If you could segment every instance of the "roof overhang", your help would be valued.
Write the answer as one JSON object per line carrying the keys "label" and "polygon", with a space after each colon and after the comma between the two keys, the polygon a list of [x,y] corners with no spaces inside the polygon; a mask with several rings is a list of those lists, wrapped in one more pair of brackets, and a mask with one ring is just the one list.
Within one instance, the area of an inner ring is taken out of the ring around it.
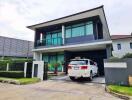
{"label": "roof overhang", "polygon": [[34,52],[58,52],[67,50],[70,51],[83,51],[88,50],[86,51],[91,50],[97,50],[106,49],[106,45],[112,44],[112,42],[110,39],[109,41],[105,41],[95,42],[80,44],[68,45],[53,47],[41,48],[31,50]]}
{"label": "roof overhang", "polygon": [[109,33],[109,31],[105,15],[104,11],[103,6],[100,6],[86,11],[81,12],[71,15],[60,18],[45,22],[29,26],[26,27],[33,30],[40,28],[49,26],[54,25],[62,24],[62,25],[68,22],[79,20],[95,16],[99,16],[101,21],[103,24],[108,33]]}

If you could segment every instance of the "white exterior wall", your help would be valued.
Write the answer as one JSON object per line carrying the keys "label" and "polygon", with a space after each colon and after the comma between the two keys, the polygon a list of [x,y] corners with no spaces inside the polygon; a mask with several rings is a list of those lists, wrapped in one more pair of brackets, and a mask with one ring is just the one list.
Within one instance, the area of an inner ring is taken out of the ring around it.
{"label": "white exterior wall", "polygon": [[32,79],[34,77],[34,73],[35,69],[34,71],[35,67],[34,69],[36,63],[38,66],[38,68],[37,77],[41,79],[42,81],[43,79],[44,67],[44,61],[33,61],[32,72]]}
{"label": "white exterior wall", "polygon": [[[113,56],[121,58],[121,57],[127,53],[132,53],[132,49],[130,48],[130,44],[132,41],[132,39],[127,39],[129,38],[125,39],[112,40],[113,50],[112,52]],[[118,51],[117,44],[121,44],[121,49],[119,50]]]}
{"label": "white exterior wall", "polygon": [[105,62],[104,64],[104,68],[127,68],[127,63],[125,62],[113,62],[115,63],[111,62]]}
{"label": "white exterior wall", "polygon": [[38,52],[33,52],[33,59],[36,61],[42,61],[42,53]]}

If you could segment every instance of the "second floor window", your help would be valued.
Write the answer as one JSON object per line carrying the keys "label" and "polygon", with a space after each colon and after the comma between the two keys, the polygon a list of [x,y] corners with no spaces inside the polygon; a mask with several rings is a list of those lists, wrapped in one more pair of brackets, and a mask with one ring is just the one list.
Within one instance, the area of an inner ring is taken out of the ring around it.
{"label": "second floor window", "polygon": [[94,22],[90,21],[86,23],[77,24],[69,26],[67,26],[65,30],[65,34],[66,38],[68,38],[80,36],[89,35],[93,35],[93,23]]}
{"label": "second floor window", "polygon": [[120,50],[121,50],[121,44],[117,44],[117,49]]}
{"label": "second floor window", "polygon": [[50,33],[50,32],[46,34],[46,45],[60,45],[62,41],[61,40],[61,36],[62,38],[61,34],[63,33],[59,32],[54,32]]}
{"label": "second floor window", "polygon": [[130,48],[132,49],[132,41],[130,44]]}

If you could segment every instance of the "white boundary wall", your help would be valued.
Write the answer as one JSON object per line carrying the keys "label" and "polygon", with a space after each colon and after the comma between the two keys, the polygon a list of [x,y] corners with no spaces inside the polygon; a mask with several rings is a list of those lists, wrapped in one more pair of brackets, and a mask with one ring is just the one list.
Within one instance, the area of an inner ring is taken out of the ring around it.
{"label": "white boundary wall", "polygon": [[35,66],[33,65],[38,64],[38,67],[37,78],[41,78],[39,79],[43,80],[44,68],[44,61],[33,61],[32,70],[32,79],[34,76],[34,71],[35,67],[34,69]]}
{"label": "white boundary wall", "polygon": [[105,61],[104,66],[106,68],[127,68],[127,63],[125,62],[108,62],[106,63]]}

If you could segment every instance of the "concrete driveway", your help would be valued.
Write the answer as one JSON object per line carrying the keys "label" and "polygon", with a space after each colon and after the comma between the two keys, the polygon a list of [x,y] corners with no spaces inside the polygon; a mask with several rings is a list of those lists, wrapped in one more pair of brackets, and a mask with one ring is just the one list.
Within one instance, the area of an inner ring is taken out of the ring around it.
{"label": "concrete driveway", "polygon": [[[79,80],[84,82],[87,83],[92,83],[105,84],[105,77],[104,76],[100,76],[98,77],[94,77],[92,81],[89,81],[85,79],[83,80]],[[50,78],[50,80],[54,80],[61,81],[74,82],[69,78],[70,77],[66,75],[64,76],[57,76]]]}
{"label": "concrete driveway", "polygon": [[23,85],[25,86],[16,85],[6,84],[0,83],[0,100],[120,100],[120,99],[113,96],[105,92],[105,86],[102,84],[89,83],[85,83],[67,82],[61,81],[47,80],[49,81],[45,81],[38,83],[30,85]]}

